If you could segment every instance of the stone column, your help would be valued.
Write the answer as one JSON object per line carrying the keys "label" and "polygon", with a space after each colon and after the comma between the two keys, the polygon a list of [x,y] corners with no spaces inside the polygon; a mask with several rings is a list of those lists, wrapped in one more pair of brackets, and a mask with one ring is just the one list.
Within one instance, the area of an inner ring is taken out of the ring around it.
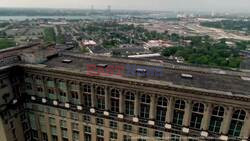
{"label": "stone column", "polygon": [[59,83],[57,79],[53,79],[54,83],[55,91],[56,96],[57,94],[57,99],[59,99],[60,94],[59,87]]}
{"label": "stone column", "polygon": [[174,107],[174,99],[175,98],[171,97],[170,96],[167,108],[166,117],[165,122],[166,120],[166,123],[170,124],[172,122]]}
{"label": "stone column", "polygon": [[205,108],[205,110],[203,116],[201,127],[202,132],[201,130],[201,136],[206,137],[208,137],[208,132],[207,132],[209,127],[211,116],[212,109],[212,105],[209,103],[208,103]]}
{"label": "stone column", "polygon": [[182,132],[187,133],[189,133],[189,128],[190,122],[192,111],[192,101],[191,100],[187,100],[186,102],[185,100],[185,111],[183,119],[183,125]]}
{"label": "stone column", "polygon": [[96,128],[95,126],[91,126],[91,139],[92,141],[96,141],[97,140],[97,136],[95,135],[97,135]]}
{"label": "stone column", "polygon": [[68,103],[71,98],[70,91],[71,91],[70,86],[70,85],[69,81],[64,81],[66,86],[66,91],[67,101]]}
{"label": "stone column", "polygon": [[140,96],[139,92],[136,92],[135,96],[134,107],[134,115],[135,117],[133,119],[134,122],[139,122],[139,118],[137,117],[139,117],[140,105],[139,107],[140,101]]}
{"label": "stone column", "polygon": [[110,102],[110,98],[109,95],[110,97],[109,93],[108,88],[109,90],[108,86],[105,86],[104,91],[105,89],[105,111],[109,111],[110,104],[109,100]]}
{"label": "stone column", "polygon": [[185,127],[189,127],[191,117],[192,111],[192,101],[185,101],[185,111],[183,121],[183,126]]}
{"label": "stone column", "polygon": [[156,96],[157,95],[153,94],[150,96],[150,104],[149,119],[148,124],[152,125],[156,124],[155,123],[154,119],[155,121],[156,110]]}
{"label": "stone column", "polygon": [[150,120],[154,120],[155,119],[156,109],[156,95],[154,94],[152,94],[150,100],[150,107],[149,118]]}
{"label": "stone column", "polygon": [[62,139],[61,136],[62,138],[61,128],[57,128],[60,127],[60,119],[59,118],[55,118],[57,127],[56,129],[57,131],[58,141],[62,141]]}
{"label": "stone column", "polygon": [[139,92],[136,92],[135,96],[134,109],[134,114],[137,118],[139,115],[139,114],[140,108],[139,110],[140,105],[139,107],[140,101],[140,96]]}
{"label": "stone column", "polygon": [[208,104],[207,105],[204,112],[202,122],[201,128],[203,131],[207,131],[210,123],[212,109],[212,105],[210,103]]}
{"label": "stone column", "polygon": [[84,129],[84,125],[83,124],[79,124],[79,130],[80,128],[79,135],[79,141],[83,141],[84,139],[84,133],[81,129],[85,130]]}
{"label": "stone column", "polygon": [[119,113],[123,114],[124,112],[124,102],[125,104],[124,99],[124,95],[123,91],[121,91],[119,97]]}
{"label": "stone column", "polygon": [[226,109],[224,115],[223,119],[220,133],[222,133],[224,135],[228,134],[228,130],[229,130],[232,117],[233,111],[233,107],[230,107]]}
{"label": "stone column", "polygon": [[95,108],[95,102],[96,96],[95,89],[95,85],[93,84],[91,84],[91,107],[94,108]]}
{"label": "stone column", "polygon": [[77,83],[77,84],[79,88],[79,95],[80,101],[80,105],[84,105],[84,101],[83,90],[82,86],[80,82]]}
{"label": "stone column", "polygon": [[50,124],[49,119],[49,118],[47,114],[45,116],[45,121],[47,124],[46,125],[47,129],[47,133],[46,131],[48,138],[48,140],[51,141],[52,139],[51,130],[49,122]]}
{"label": "stone column", "polygon": [[248,112],[245,119],[243,127],[242,127],[240,136],[242,139],[247,141],[247,140],[250,135],[250,113]]}

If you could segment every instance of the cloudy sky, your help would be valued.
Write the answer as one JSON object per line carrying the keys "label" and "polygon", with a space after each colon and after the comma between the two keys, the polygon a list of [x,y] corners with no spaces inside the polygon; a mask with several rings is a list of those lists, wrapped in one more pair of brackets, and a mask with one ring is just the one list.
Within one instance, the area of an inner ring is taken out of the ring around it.
{"label": "cloudy sky", "polygon": [[83,9],[90,8],[92,4],[96,9],[103,9],[107,7],[107,5],[111,5],[112,9],[120,9],[143,10],[177,10],[175,11],[184,10],[188,10],[211,11],[217,11],[246,12],[250,12],[250,0],[0,0],[0,7],[22,7],[45,8],[74,8]]}

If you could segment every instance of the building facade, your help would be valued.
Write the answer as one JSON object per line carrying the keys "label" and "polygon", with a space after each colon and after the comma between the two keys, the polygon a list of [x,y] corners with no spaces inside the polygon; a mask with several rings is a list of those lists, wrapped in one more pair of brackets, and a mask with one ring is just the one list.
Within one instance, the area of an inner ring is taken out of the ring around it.
{"label": "building facade", "polygon": [[[93,76],[87,75],[85,70],[78,71],[76,64],[62,64],[59,56],[59,61],[55,64],[49,61],[43,64],[21,64],[9,66],[1,69],[0,76],[0,107],[1,113],[0,128],[1,140],[6,141],[100,141],[141,141],[170,140],[177,141],[182,140],[186,141],[205,140],[249,140],[250,132],[250,97],[249,88],[250,82],[248,76],[241,77],[237,76],[238,83],[246,89],[234,88],[231,89],[244,93],[238,94],[210,89],[203,89],[197,86],[204,81],[196,85],[196,76],[203,75],[209,77],[209,72],[181,70],[189,74],[183,74],[179,69],[172,69],[181,79],[175,81],[182,81],[183,85],[177,85],[159,80],[154,80],[137,77],[132,78],[113,76]],[[218,84],[214,81],[214,87],[228,86],[226,83],[236,78],[233,74],[216,74],[226,84]],[[187,87],[183,82],[192,83],[198,87]],[[107,64],[120,62],[104,60]],[[95,63],[93,58],[86,63]],[[85,58],[75,58],[81,60],[86,62]],[[61,58],[74,58],[74,57],[64,56]],[[72,63],[76,63],[74,59]]]}

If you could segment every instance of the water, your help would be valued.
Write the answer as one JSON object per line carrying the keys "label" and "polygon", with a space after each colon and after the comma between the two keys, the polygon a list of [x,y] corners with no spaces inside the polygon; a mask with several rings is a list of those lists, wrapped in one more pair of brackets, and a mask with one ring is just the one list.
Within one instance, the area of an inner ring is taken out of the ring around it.
{"label": "water", "polygon": [[105,16],[0,16],[0,21],[9,20],[21,21],[25,20],[29,19],[27,20],[38,19],[67,19],[71,20],[82,19],[106,19],[109,17]]}

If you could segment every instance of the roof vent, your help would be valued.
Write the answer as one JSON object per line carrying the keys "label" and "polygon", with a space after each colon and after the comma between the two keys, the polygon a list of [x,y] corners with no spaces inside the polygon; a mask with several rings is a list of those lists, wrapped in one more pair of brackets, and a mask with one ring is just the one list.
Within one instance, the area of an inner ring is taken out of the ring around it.
{"label": "roof vent", "polygon": [[148,71],[145,69],[141,69],[140,68],[136,69],[136,72],[139,73],[146,73]]}
{"label": "roof vent", "polygon": [[108,65],[106,64],[97,64],[96,67],[106,68]]}
{"label": "roof vent", "polygon": [[250,77],[241,77],[241,79],[246,81],[250,81]]}
{"label": "roof vent", "polygon": [[188,74],[181,74],[181,77],[184,78],[192,79],[194,77],[192,75]]}
{"label": "roof vent", "polygon": [[71,63],[72,61],[73,60],[65,59],[61,61],[63,62],[61,63]]}

